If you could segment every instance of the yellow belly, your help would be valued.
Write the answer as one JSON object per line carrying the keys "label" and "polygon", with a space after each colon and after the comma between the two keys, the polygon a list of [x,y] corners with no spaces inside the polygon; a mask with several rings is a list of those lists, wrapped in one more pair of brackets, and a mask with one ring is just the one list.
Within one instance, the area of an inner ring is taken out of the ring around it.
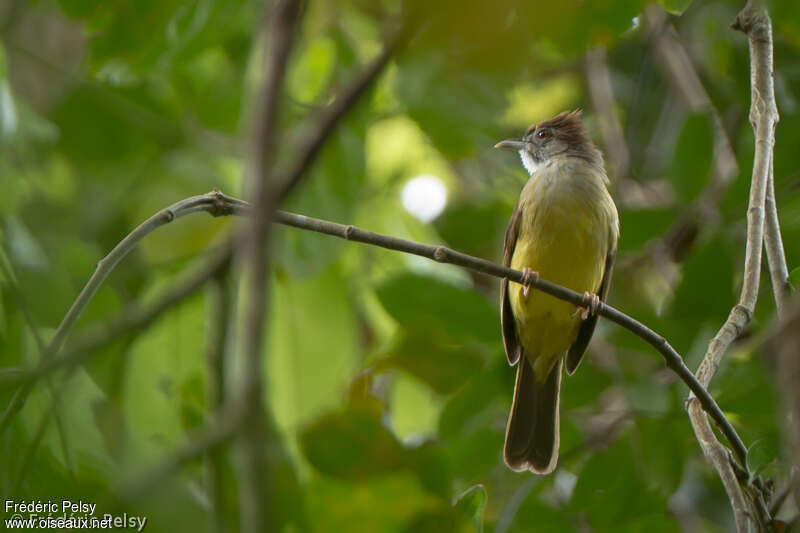
{"label": "yellow belly", "polygon": [[[538,272],[541,278],[582,293],[586,291],[596,294],[602,281],[609,236],[606,201],[596,202],[579,195],[553,193],[545,187],[526,187],[521,198],[520,207],[523,213],[511,266],[519,271],[526,267]],[[527,298],[523,298],[521,285],[511,282],[508,288],[511,306],[516,322],[518,335],[538,379],[544,381],[555,363],[575,341],[581,323],[580,312],[573,305],[538,291],[530,291]]]}

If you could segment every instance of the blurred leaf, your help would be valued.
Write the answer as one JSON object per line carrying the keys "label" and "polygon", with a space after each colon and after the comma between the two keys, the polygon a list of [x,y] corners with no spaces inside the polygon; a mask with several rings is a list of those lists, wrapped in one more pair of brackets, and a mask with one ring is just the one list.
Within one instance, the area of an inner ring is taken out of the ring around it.
{"label": "blurred leaf", "polygon": [[479,484],[471,487],[461,494],[455,497],[454,502],[455,508],[471,518],[475,527],[475,531],[479,533],[483,533],[483,516],[488,496],[485,487]]}
{"label": "blurred leaf", "polygon": [[751,474],[754,477],[761,474],[766,466],[775,460],[776,450],[768,445],[763,441],[756,441],[748,447],[746,458],[746,465],[748,470]]}
{"label": "blurred leaf", "polygon": [[619,247],[620,251],[631,251],[640,252],[642,247],[648,242],[664,234],[674,221],[675,213],[673,209],[623,209],[620,214],[620,225],[621,229]]}
{"label": "blurred leaf", "polygon": [[684,202],[690,201],[696,198],[710,178],[713,149],[713,132],[708,116],[704,114],[696,114],[688,117],[680,134],[676,148],[667,171],[668,176],[680,200]]}
{"label": "blurred leaf", "polygon": [[659,3],[663,6],[664,10],[674,15],[679,15],[683,13],[688,7],[691,4],[692,0],[659,0]]}
{"label": "blurred leaf", "polygon": [[592,455],[580,473],[570,504],[574,510],[585,513],[588,522],[594,531],[618,531],[619,525],[623,523],[632,531],[655,531],[652,529],[644,529],[645,524],[651,527],[658,523],[657,531],[680,531],[678,524],[671,520],[666,498],[660,495],[640,479],[636,472],[631,453],[629,438],[623,437],[608,449]]}
{"label": "blurred leaf", "polygon": [[328,478],[316,477],[307,485],[306,492],[307,503],[306,512],[313,518],[310,522],[311,531],[319,532],[360,530],[399,533],[407,528],[409,523],[418,515],[444,506],[443,502],[425,492],[416,479],[408,474],[383,475],[360,483],[350,483]]}
{"label": "blurred leaf", "polygon": [[314,276],[301,279],[285,278],[276,275],[270,287],[271,297],[268,329],[270,334],[263,353],[268,354],[264,378],[268,384],[269,395],[267,404],[280,430],[292,434],[320,414],[343,405],[346,390],[353,376],[361,367],[357,321],[347,286],[342,281],[342,273],[338,267],[328,269]]}
{"label": "blurred leaf", "polygon": [[510,406],[514,384],[514,369],[509,368],[504,358],[498,353],[495,361],[462,387],[446,404],[440,417],[440,435],[445,439],[457,438],[472,429],[476,428],[485,427],[493,421],[497,412],[502,412],[506,414]]}
{"label": "blurred leaf", "polygon": [[[602,369],[589,363],[588,361],[584,361],[577,372],[571,376],[565,376],[562,382],[561,405],[562,410],[565,411],[581,407],[587,404],[592,404],[596,402],[603,392],[608,388],[613,385],[613,381],[610,375]],[[587,354],[590,358],[592,354]]]}
{"label": "blurred leaf", "polygon": [[379,299],[388,312],[399,322],[407,328],[446,334],[451,342],[461,343],[471,339],[497,346],[500,341],[498,312],[483,297],[473,291],[461,288],[432,278],[409,274],[402,274],[381,285],[377,291]]}
{"label": "blurred leaf", "polygon": [[[124,411],[131,432],[155,447],[149,451],[167,450],[179,444],[185,433],[184,421],[191,421],[184,417],[185,397],[182,392],[188,383],[204,373],[203,349],[205,340],[204,329],[205,312],[202,295],[195,295],[163,315],[137,338],[130,348],[128,364],[124,374],[122,387]],[[157,294],[171,279],[163,279],[151,288],[151,294]]]}
{"label": "blurred leaf", "polygon": [[789,273],[788,280],[792,288],[795,293],[800,287],[800,267],[796,267]]}
{"label": "blurred leaf", "polygon": [[392,347],[387,355],[376,362],[375,367],[377,371],[389,368],[402,369],[415,375],[426,382],[438,393],[449,393],[462,385],[482,367],[482,356],[469,346],[456,346],[445,344],[442,340],[429,336],[418,330],[411,330],[410,335],[402,338],[399,343]]}
{"label": "blurred leaf", "polygon": [[391,428],[400,440],[412,444],[426,438],[435,437],[438,426],[438,417],[441,410],[441,401],[433,393],[429,387],[415,379],[402,373],[397,373],[393,379],[390,403]]}
{"label": "blurred leaf", "polygon": [[301,432],[300,443],[306,457],[317,470],[329,476],[349,480],[361,480],[401,469],[408,463],[408,455],[397,440],[380,422],[373,413],[355,409],[351,409],[340,414],[330,414],[320,418]]}
{"label": "blurred leaf", "polygon": [[709,321],[716,320],[721,323],[727,315],[733,303],[733,258],[731,248],[719,239],[697,246],[695,251],[684,264],[683,277],[668,312],[670,317],[675,317],[680,319],[665,321],[665,334],[671,343],[680,352],[685,352],[696,333],[697,325]]}
{"label": "blurred leaf", "polygon": [[456,159],[471,154],[474,150],[477,135],[482,135],[482,140],[477,141],[480,146],[492,146],[492,139],[499,139],[499,131],[494,125],[496,116],[500,114],[505,106],[504,90],[494,79],[463,69],[455,70],[443,55],[432,53],[408,57],[395,81],[395,89],[398,98],[408,110],[408,114],[419,126],[443,155]]}
{"label": "blurred leaf", "polygon": [[683,477],[686,459],[690,454],[690,450],[696,447],[690,427],[683,416],[683,410],[677,410],[672,414],[668,414],[662,417],[638,416],[635,420],[635,430],[632,435],[632,440],[637,446],[637,451],[641,454],[644,473],[644,479],[648,480],[653,487],[658,487],[664,496],[670,496],[677,490]]}
{"label": "blurred leaf", "polygon": [[436,219],[435,224],[437,230],[443,239],[454,249],[479,256],[484,256],[498,254],[502,246],[502,238],[513,208],[505,203],[495,201],[491,203],[470,203],[462,202],[449,205],[442,215]]}
{"label": "blurred leaf", "polygon": [[542,501],[537,491],[531,491],[526,499],[521,504],[509,529],[509,533],[521,533],[529,531],[529,525],[536,524],[537,533],[560,533],[576,530],[574,522],[577,516],[564,509],[560,509]]}

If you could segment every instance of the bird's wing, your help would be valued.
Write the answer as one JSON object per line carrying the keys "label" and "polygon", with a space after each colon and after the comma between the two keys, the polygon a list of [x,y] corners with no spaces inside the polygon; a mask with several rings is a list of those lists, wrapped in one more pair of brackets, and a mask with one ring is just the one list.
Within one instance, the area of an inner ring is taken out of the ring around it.
{"label": "bird's wing", "polygon": [[[572,375],[575,371],[580,363],[589,343],[596,325],[598,318],[598,314],[594,314],[582,322],[575,341],[568,351],[566,361],[566,370],[568,375]],[[600,287],[598,291],[598,295],[601,301],[605,302],[609,291],[617,249],[615,239],[606,256],[603,276]]]}
{"label": "bird's wing", "polygon": [[[516,326],[508,294],[508,278],[503,278],[501,284],[501,322],[504,345],[508,361],[510,365],[516,364],[520,357],[521,349],[516,330]],[[506,267],[510,266],[517,240],[521,218],[521,210],[518,204],[514,210],[505,234],[503,264]]]}

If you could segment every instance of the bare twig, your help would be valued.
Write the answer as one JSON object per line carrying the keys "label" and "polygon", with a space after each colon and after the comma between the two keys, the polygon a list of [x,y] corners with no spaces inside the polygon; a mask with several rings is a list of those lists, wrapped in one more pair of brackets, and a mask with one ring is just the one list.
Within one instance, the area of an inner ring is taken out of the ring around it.
{"label": "bare twig", "polygon": [[[772,36],[771,23],[765,7],[749,2],[737,16],[731,27],[742,31],[748,36],[751,62],[751,94],[750,121],[755,132],[755,152],[747,217],[747,236],[743,284],[739,301],[719,331],[711,341],[697,372],[698,380],[707,387],[715,373],[726,350],[752,318],[757,299],[761,267],[761,257],[764,238],[764,207],[767,193],[774,140],[774,128],[778,118],[772,78]],[[740,490],[731,487],[730,468],[720,466],[719,446],[709,429],[705,415],[694,404],[695,400],[691,394],[688,400],[689,415],[699,441],[705,443],[704,450],[719,472],[731,499],[738,530],[747,531],[757,527],[761,530],[767,530],[771,519],[762,490],[757,493],[748,491],[752,496],[750,503],[746,508]]]}
{"label": "bare twig", "polygon": [[601,47],[588,52],[586,58],[586,77],[593,106],[599,118],[601,135],[612,171],[612,176],[619,180],[627,177],[629,162],[629,155],[622,128],[617,112],[617,105],[614,96],[605,48]]}
{"label": "bare twig", "polygon": [[[48,366],[59,367],[74,358],[81,359],[83,354],[72,349],[68,355],[57,361],[52,358],[58,352],[84,309],[100,286],[118,263],[124,257],[145,237],[158,228],[178,218],[192,213],[204,211],[216,216],[228,214],[218,210],[228,208],[220,204],[210,195],[206,194],[183,199],[160,211],[138,226],[121,241],[102,259],[98,263],[95,271],[61,322],[49,344],[44,350],[40,363],[35,367],[49,373]],[[21,409],[30,392],[31,384],[27,382],[14,396],[0,419],[0,436],[7,429],[11,421]],[[139,327],[146,325],[157,315],[145,316],[140,313],[131,313],[112,323],[108,327],[111,332],[123,332],[130,331],[129,325]],[[88,342],[90,346],[96,344],[105,345],[104,338],[111,333],[102,332],[102,328],[93,330],[78,346],[84,346]],[[172,299],[167,299],[170,303],[162,308],[168,308],[172,303]],[[173,291],[169,291],[165,296],[172,297]],[[192,286],[191,291],[197,288]]]}
{"label": "bare twig", "polygon": [[293,44],[300,7],[298,0],[280,0],[270,15],[264,33],[264,73],[266,77],[258,98],[254,122],[253,142],[250,155],[249,182],[253,205],[252,214],[243,234],[241,256],[248,288],[243,330],[242,350],[237,352],[241,358],[237,367],[236,386],[231,392],[230,402],[246,415],[247,422],[239,426],[237,441],[239,497],[241,528],[244,533],[257,533],[275,529],[273,522],[270,474],[266,451],[267,441],[266,414],[263,407],[264,384],[262,377],[262,345],[266,312],[269,266],[269,223],[273,212],[279,203],[279,186],[274,170],[274,155],[278,137],[277,130],[280,98],[289,57]]}
{"label": "bare twig", "polygon": [[674,261],[680,261],[699,234],[704,224],[713,219],[718,210],[718,204],[738,174],[737,160],[718,112],[704,87],[688,53],[683,46],[674,29],[668,22],[663,8],[656,4],[651,4],[646,10],[645,22],[654,44],[653,48],[660,67],[674,91],[680,98],[685,108],[692,112],[706,114],[713,127],[714,142],[711,179],[686,212],[679,217],[663,238],[649,246],[650,251]]}
{"label": "bare twig", "polygon": [[211,198],[206,195],[201,195],[184,199],[158,212],[140,225],[119,242],[111,252],[98,262],[95,271],[65,316],[48,345],[46,353],[49,357],[58,352],[84,309],[100,286],[121,259],[125,257],[143,238],[158,228],[180,217],[199,211],[209,211]]}
{"label": "bare twig", "polygon": [[[69,334],[76,321],[99,287],[117,264],[139,241],[159,227],[187,214],[204,211],[214,216],[226,216],[248,204],[238,199],[233,204],[229,198],[222,202],[212,193],[182,200],[160,211],[136,228],[117,245],[111,252],[98,263],[97,269],[87,283],[63,320],[45,353],[47,357],[57,354],[60,346]],[[347,111],[345,104],[352,106],[386,65],[391,52],[396,50],[402,38],[402,32],[398,31],[387,43],[384,50],[333,102],[334,110],[325,112],[320,120],[321,127],[309,130],[307,138],[299,144],[304,147],[296,164],[281,183],[285,183],[282,195],[288,194],[290,184],[296,184],[308,169],[327,137]],[[75,346],[104,346],[114,339],[113,335],[128,331],[127,327],[139,328],[147,325],[155,316],[144,317],[137,306],[133,312],[125,312],[122,318],[111,322],[113,326],[106,334],[96,328]],[[30,391],[32,381],[28,380],[15,394],[0,418],[0,436],[22,407]],[[167,298],[158,300],[166,305],[154,306],[154,309],[165,309],[174,303],[170,294],[166,294]],[[55,362],[54,370],[78,355],[71,349],[69,356],[63,361]],[[220,256],[212,260],[221,265],[227,258]],[[232,253],[232,246],[227,247],[228,256]],[[207,277],[197,281],[201,284],[206,281]],[[209,277],[214,273],[205,268]],[[128,320],[127,317],[133,317],[138,320]],[[11,373],[6,373],[4,377],[11,377]],[[42,365],[43,370],[49,365]]]}
{"label": "bare twig", "polygon": [[[719,200],[738,172],[738,166],[723,126],[715,109],[673,27],[667,23],[666,15],[661,7],[654,4],[647,8],[645,20],[654,42],[654,50],[660,66],[676,93],[680,95],[686,108],[694,112],[706,112],[712,119],[715,132],[714,159],[714,173],[709,183],[687,212],[678,218],[662,239],[657,240],[648,247],[650,254],[663,260],[678,261],[695,241],[705,221],[713,219],[710,215],[716,212]],[[728,453],[716,438],[703,411],[694,400],[694,396],[691,392],[686,407],[698,442],[705,456],[718,473],[730,500],[738,531],[750,531],[754,526],[751,509],[728,459]],[[706,387],[717,367],[709,375],[702,363],[697,376]],[[703,363],[716,361],[707,354]],[[715,366],[724,352],[727,344],[720,351]]]}
{"label": "bare twig", "polygon": [[99,349],[117,340],[124,335],[145,328],[169,308],[181,302],[201,287],[224,265],[229,261],[230,248],[224,248],[202,267],[197,271],[174,283],[154,301],[145,305],[129,307],[108,323],[91,328],[77,340],[73,342],[59,356],[40,361],[36,366],[26,371],[0,374],[0,385],[23,385],[17,395],[30,388],[36,380],[62,368],[71,368],[86,361]]}
{"label": "bare twig", "polygon": [[[236,429],[242,422],[243,413],[233,410],[219,412],[213,417],[213,421],[187,437],[184,445],[171,453],[167,454],[166,458],[148,471],[132,480],[123,483],[111,491],[113,496],[110,501],[121,499],[125,501],[132,501],[147,495],[165,479],[173,475],[189,462],[199,458],[207,452],[214,449],[227,442],[233,436]],[[111,505],[106,505],[102,508],[107,509]]]}
{"label": "bare twig", "polygon": [[778,118],[775,104],[772,74],[772,36],[771,23],[765,8],[756,6],[748,0],[747,6],[737,15],[732,27],[742,31],[748,36],[751,62],[751,94],[750,121],[755,132],[755,151],[747,219],[748,225],[743,284],[739,301],[731,311],[728,319],[710,343],[708,349],[697,373],[698,378],[704,385],[708,384],[715,373],[726,350],[752,318],[758,294],[764,233],[764,208],[774,141],[774,128]]}
{"label": "bare twig", "polygon": [[770,343],[776,355],[776,374],[785,414],[783,418],[782,431],[789,458],[795,470],[795,474],[791,478],[789,483],[794,494],[795,501],[800,503],[800,475],[796,475],[800,468],[800,389],[797,385],[800,379],[800,316],[800,299],[795,299],[781,319],[776,333],[772,335]]}
{"label": "bare twig", "polygon": [[[231,328],[234,307],[233,288],[231,281],[229,264],[225,264],[214,276],[209,284],[207,305],[208,321],[208,339],[206,355],[207,380],[206,393],[207,416],[209,427],[213,422],[213,414],[218,412],[222,407],[225,396],[225,356],[229,343],[228,334]],[[212,530],[221,533],[231,530],[227,518],[225,500],[223,489],[225,474],[225,447],[219,446],[209,450],[205,459],[205,484],[211,506],[211,518]]]}
{"label": "bare twig", "polygon": [[[521,271],[515,270],[441,246],[428,245],[364,230],[351,225],[345,225],[283,211],[275,211],[274,222],[285,225],[424,257],[442,263],[452,264],[521,284],[526,282]],[[714,420],[730,443],[738,460],[743,464],[747,450],[736,432],[713,399],[684,363],[681,357],[664,338],[646,326],[605,303],[601,303],[596,313],[634,333],[656,349],[665,360],[667,366],[675,372],[697,396],[703,408]],[[26,371],[17,371],[0,374],[0,386],[21,385],[47,374],[65,365],[78,363],[89,357],[89,353],[101,345],[99,341],[110,342],[125,331],[120,324],[114,328],[113,334],[104,335],[102,339],[96,334],[83,340],[59,357]],[[228,256],[222,252],[216,262],[206,266],[190,280],[173,288],[173,292],[181,291],[170,299],[161,298],[147,308],[147,314],[142,312],[131,325],[142,328],[145,319],[152,320],[155,312],[173,303],[172,299],[198,287],[210,277]],[[241,200],[227,196],[217,190],[196,198],[205,198],[204,205],[213,206],[213,212],[218,215],[246,215],[249,211],[248,204]],[[531,283],[531,287],[581,307],[586,305],[583,295],[545,280],[541,279]]]}
{"label": "bare twig", "polygon": [[299,154],[287,176],[281,180],[281,188],[278,199],[279,205],[297,185],[338,123],[353,106],[384,69],[400,44],[405,37],[405,30],[401,27],[385,44],[382,51],[369,65],[358,78],[352,81],[344,91],[328,106],[319,112],[319,118],[310,125],[307,134],[300,143]]}
{"label": "bare twig", "polygon": [[764,243],[769,266],[771,281],[778,315],[783,316],[791,298],[791,288],[788,281],[788,270],[781,235],[774,188],[773,153],[770,160],[768,186],[765,201],[765,226]]}

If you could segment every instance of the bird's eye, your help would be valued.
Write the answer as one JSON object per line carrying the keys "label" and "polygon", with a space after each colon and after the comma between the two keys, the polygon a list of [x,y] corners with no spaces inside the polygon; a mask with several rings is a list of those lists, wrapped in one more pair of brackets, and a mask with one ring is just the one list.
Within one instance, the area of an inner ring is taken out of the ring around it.
{"label": "bird's eye", "polygon": [[538,139],[544,139],[548,137],[549,136],[549,132],[547,130],[541,129],[543,130],[538,130],[535,134]]}

